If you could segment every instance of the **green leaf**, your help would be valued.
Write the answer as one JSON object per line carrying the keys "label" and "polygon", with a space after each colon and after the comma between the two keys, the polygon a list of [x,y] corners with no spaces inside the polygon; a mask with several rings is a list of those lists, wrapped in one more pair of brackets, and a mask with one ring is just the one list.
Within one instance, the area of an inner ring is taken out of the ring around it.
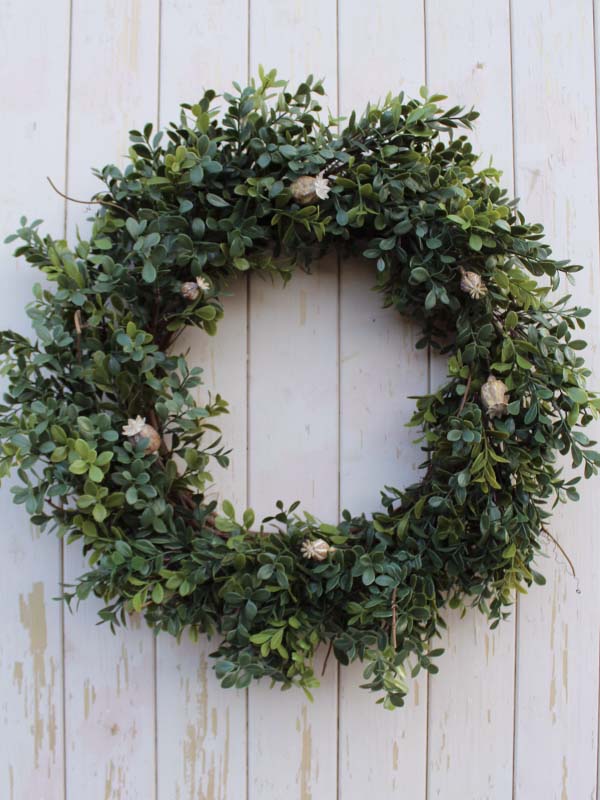
{"label": "green leaf", "polygon": [[145,228],[146,224],[145,222],[140,223],[135,219],[131,217],[128,217],[125,223],[126,228],[129,233],[134,240],[136,240]]}
{"label": "green leaf", "polygon": [[228,201],[221,197],[212,193],[207,193],[206,198],[207,202],[211,205],[218,208],[224,208],[229,206],[230,204]]}
{"label": "green leaf", "polygon": [[235,519],[235,512],[234,508],[232,504],[229,500],[224,500],[222,506],[223,506],[223,510],[226,516],[233,520]]}
{"label": "green leaf", "polygon": [[93,516],[96,522],[101,523],[105,520],[108,515],[107,509],[101,504],[96,504],[93,509]]}
{"label": "green leaf", "polygon": [[146,591],[144,590],[136,593],[132,599],[132,605],[135,612],[140,613],[143,607],[145,599]]}
{"label": "green leaf", "polygon": [[373,568],[369,567],[362,573],[362,581],[365,586],[371,585],[375,580],[375,573]]}
{"label": "green leaf", "polygon": [[319,531],[327,535],[334,536],[340,532],[337,526],[324,523],[319,524]]}
{"label": "green leaf", "polygon": [[581,405],[587,403],[588,399],[588,396],[586,391],[578,387],[571,386],[566,388],[566,392],[570,399],[574,402]]}
{"label": "green leaf", "polygon": [[57,463],[61,462],[65,460],[67,456],[67,447],[56,447],[52,452],[50,457],[51,463]]}
{"label": "green leaf", "polygon": [[90,507],[96,503],[96,498],[93,496],[84,494],[77,498],[77,501],[76,501],[78,508],[83,509]]}
{"label": "green leaf", "polygon": [[89,478],[96,483],[102,483],[104,476],[104,474],[100,468],[92,464],[89,468]]}
{"label": "green leaf", "polygon": [[98,534],[97,533],[97,528],[95,524],[90,520],[86,520],[82,523],[81,528],[85,535],[90,538],[96,538]]}
{"label": "green leaf", "polygon": [[237,530],[237,526],[235,522],[228,518],[219,516],[215,521],[215,525],[217,529],[223,532],[232,532]]}
{"label": "green leaf", "polygon": [[250,636],[250,641],[254,644],[260,645],[265,643],[271,640],[272,632],[270,631],[261,631]]}
{"label": "green leaf", "polygon": [[472,233],[469,239],[469,246],[472,250],[477,251],[481,251],[483,244],[483,240],[478,234]]}
{"label": "green leaf", "polygon": [[508,560],[513,558],[517,552],[516,544],[513,542],[507,547],[503,550],[502,555],[503,558]]}
{"label": "green leaf", "polygon": [[153,264],[150,260],[146,260],[143,267],[142,272],[142,276],[143,280],[147,283],[152,283],[156,280],[157,274],[156,269]]}
{"label": "green leaf", "polygon": [[292,159],[296,157],[297,153],[297,148],[291,145],[284,145],[279,148],[282,155],[287,159]]}
{"label": "green leaf", "polygon": [[196,186],[200,185],[203,181],[204,175],[204,171],[201,165],[198,164],[191,169],[189,175],[191,183]]}
{"label": "green leaf", "polygon": [[208,321],[215,319],[216,315],[216,310],[214,306],[210,305],[206,305],[195,309],[194,314],[201,319]]}
{"label": "green leaf", "polygon": [[131,547],[126,541],[121,540],[117,540],[114,545],[115,550],[121,555],[125,558],[131,558],[133,554]]}
{"label": "green leaf", "polygon": [[435,306],[437,301],[437,297],[435,289],[431,289],[428,293],[425,299],[425,310],[432,310]]}
{"label": "green leaf", "polygon": [[63,428],[57,425],[52,425],[50,430],[53,440],[59,444],[64,445],[67,443],[67,437],[65,432]]}
{"label": "green leaf", "polygon": [[126,501],[131,505],[133,505],[137,502],[138,498],[137,489],[133,486],[128,488],[125,494]]}
{"label": "green leaf", "polygon": [[162,584],[156,583],[154,587],[151,594],[152,602],[159,605],[163,602],[165,594]]}
{"label": "green leaf", "polygon": [[257,578],[260,580],[269,580],[272,576],[274,569],[273,564],[265,564],[258,569],[257,574]]}
{"label": "green leaf", "polygon": [[411,276],[411,280],[416,283],[420,283],[424,282],[428,280],[430,276],[426,269],[422,267],[417,267],[412,269],[410,274]]}

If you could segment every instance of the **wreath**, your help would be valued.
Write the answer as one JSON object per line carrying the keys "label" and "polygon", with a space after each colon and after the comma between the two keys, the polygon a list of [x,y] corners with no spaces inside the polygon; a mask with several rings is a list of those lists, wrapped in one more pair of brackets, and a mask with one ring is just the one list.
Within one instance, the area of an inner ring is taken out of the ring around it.
{"label": "wreath", "polygon": [[[222,97],[228,107],[221,118],[209,90],[163,132],[132,131],[128,167],[107,166],[95,172],[103,183],[89,236],[74,245],[38,233],[39,221],[21,220],[17,253],[44,273],[27,310],[37,341],[8,330],[1,333],[0,346],[8,388],[0,411],[1,475],[15,468],[21,483],[11,490],[37,525],[83,547],[90,569],[62,592],[67,604],[93,594],[102,599],[101,619],[115,627],[138,611],[156,631],[218,634],[215,669],[224,687],[244,688],[256,677],[309,691],[319,683],[314,671],[315,649],[325,642],[341,664],[363,661],[366,687],[379,693],[387,708],[404,704],[408,672],[434,671],[444,608],[471,604],[490,617],[492,628],[507,615],[515,593],[544,580],[533,568],[555,502],[577,499],[577,477],[563,477],[564,454],[588,477],[596,473],[600,457],[582,430],[597,415],[600,399],[585,388],[584,341],[576,336],[589,312],[550,292],[582,267],[553,259],[539,224],[529,224],[499,184],[500,173],[490,166],[479,170],[470,142],[455,130],[472,127],[477,112],[438,106],[445,98],[422,89],[420,100],[390,95],[338,130],[339,120],[320,121],[322,83],[310,76],[293,92],[273,72],[260,71],[259,80]],[[418,344],[448,355],[447,382],[418,399],[410,425],[420,428],[424,462],[420,481],[404,489],[383,488],[381,509],[371,515],[345,513],[335,526],[281,502],[258,526],[251,508],[238,515],[230,502],[207,501],[211,464],[228,465],[228,455],[213,419],[228,409],[218,393],[202,404],[194,396],[203,372],[177,353],[176,337],[191,325],[213,336],[224,311],[220,300],[237,274],[253,272],[288,279],[330,249],[371,259],[383,304],[419,321],[423,334]]]}

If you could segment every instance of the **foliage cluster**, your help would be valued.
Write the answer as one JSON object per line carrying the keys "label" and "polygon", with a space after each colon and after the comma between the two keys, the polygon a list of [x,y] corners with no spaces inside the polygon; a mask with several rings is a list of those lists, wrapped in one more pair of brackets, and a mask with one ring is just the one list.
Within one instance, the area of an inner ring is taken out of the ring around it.
{"label": "foliage cluster", "polygon": [[[387,706],[403,705],[407,670],[436,672],[434,639],[443,625],[442,609],[471,602],[498,624],[516,591],[542,579],[532,568],[553,502],[577,499],[576,478],[563,477],[559,456],[570,455],[574,466],[594,475],[599,458],[582,429],[596,414],[599,398],[585,389],[584,341],[577,336],[587,312],[550,293],[581,267],[553,259],[540,225],[528,223],[500,186],[497,170],[481,167],[462,128],[470,128],[478,114],[437,105],[445,98],[422,91],[420,99],[392,96],[345,121],[320,119],[322,84],[310,77],[293,92],[274,74],[261,71],[259,80],[223,96],[227,108],[220,116],[211,90],[163,132],[132,131],[128,167],[107,166],[96,172],[104,184],[88,238],[79,238],[75,246],[39,233],[40,222],[20,221],[18,253],[45,276],[28,309],[36,339],[2,331],[0,349],[8,388],[0,410],[1,476],[14,468],[21,484],[12,491],[38,525],[84,547],[90,570],[64,592],[68,602],[93,594],[104,600],[100,618],[116,626],[138,611],[157,630],[219,633],[216,668],[224,686],[243,687],[264,675],[285,686],[315,687],[313,657],[318,644],[329,642],[339,662],[364,661],[366,687],[382,693]],[[220,509],[205,499],[212,464],[229,462],[214,419],[228,409],[220,395],[198,401],[201,370],[189,368],[175,341],[187,325],[214,336],[223,313],[221,299],[236,274],[252,271],[289,278],[332,248],[371,259],[383,304],[416,319],[424,332],[419,344],[449,355],[445,385],[419,399],[411,424],[421,429],[425,461],[421,481],[404,489],[384,488],[382,509],[369,516],[344,514],[338,525],[323,524],[293,504],[256,525],[252,509],[238,515],[226,500]],[[509,396],[505,413],[491,418],[480,391],[491,374],[503,381]],[[123,437],[121,427],[140,414],[161,434],[160,450],[147,453],[147,439]],[[298,177],[320,175],[329,185],[329,195],[304,205],[292,190]],[[332,545],[324,561],[303,556],[302,544],[317,538]],[[472,297],[460,283],[465,270],[480,276],[484,294]],[[182,295],[182,285],[199,277],[204,288],[194,300]]]}

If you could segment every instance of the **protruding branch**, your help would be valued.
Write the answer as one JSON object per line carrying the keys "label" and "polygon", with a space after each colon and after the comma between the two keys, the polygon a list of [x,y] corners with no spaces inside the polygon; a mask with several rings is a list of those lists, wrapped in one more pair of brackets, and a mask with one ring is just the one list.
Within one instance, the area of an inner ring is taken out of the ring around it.
{"label": "protruding branch", "polygon": [[71,202],[85,205],[98,204],[110,207],[114,207],[122,211],[132,218],[136,217],[125,208],[114,202],[101,200],[80,200],[67,195],[58,189],[49,176],[47,176],[47,180],[53,189],[58,195]]}

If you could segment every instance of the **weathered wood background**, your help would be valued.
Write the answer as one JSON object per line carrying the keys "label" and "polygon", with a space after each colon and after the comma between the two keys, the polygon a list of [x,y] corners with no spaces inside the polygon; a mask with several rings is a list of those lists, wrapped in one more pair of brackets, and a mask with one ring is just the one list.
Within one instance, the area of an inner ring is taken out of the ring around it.
{"label": "weathered wood background", "polygon": [[[385,713],[359,688],[360,668],[340,670],[331,663],[313,705],[297,692],[280,693],[260,684],[238,694],[219,690],[208,661],[209,646],[175,642],[136,626],[115,636],[95,624],[93,602],[71,615],[55,600],[59,583],[82,570],[80,555],[32,529],[3,486],[0,571],[3,604],[0,643],[0,799],[5,800],[293,800],[357,800],[366,796],[423,800],[585,800],[598,797],[598,732],[599,484],[589,483],[580,504],[558,514],[553,529],[577,566],[578,584],[570,577],[564,559],[550,549],[542,566],[549,584],[520,600],[511,619],[494,634],[477,615],[451,616],[440,676],[416,679],[405,710]],[[588,333],[595,343],[588,357],[598,367],[598,331],[597,11],[593,0],[452,0],[14,0],[0,0],[1,151],[0,234],[11,232],[21,213],[45,218],[47,229],[74,238],[89,209],[61,201],[44,180],[48,174],[73,197],[86,198],[97,188],[89,168],[123,158],[129,129],[149,120],[165,123],[176,116],[179,101],[195,101],[203,87],[226,89],[233,78],[243,83],[262,63],[298,83],[309,72],[326,78],[331,110],[344,113],[392,90],[416,93],[421,83],[482,111],[475,145],[493,158],[528,215],[544,221],[557,255],[583,263],[575,298],[596,308]],[[421,458],[405,427],[415,395],[439,379],[444,367],[413,350],[415,331],[381,308],[364,264],[327,260],[284,290],[256,279],[238,286],[216,342],[189,337],[193,360],[206,368],[206,382],[230,399],[233,412],[224,429],[234,452],[233,467],[218,479],[219,494],[267,513],[276,499],[301,499],[313,512],[332,522],[344,506],[355,511],[377,507],[381,485],[410,481]],[[0,324],[27,330],[23,309],[35,275],[1,249]]]}

